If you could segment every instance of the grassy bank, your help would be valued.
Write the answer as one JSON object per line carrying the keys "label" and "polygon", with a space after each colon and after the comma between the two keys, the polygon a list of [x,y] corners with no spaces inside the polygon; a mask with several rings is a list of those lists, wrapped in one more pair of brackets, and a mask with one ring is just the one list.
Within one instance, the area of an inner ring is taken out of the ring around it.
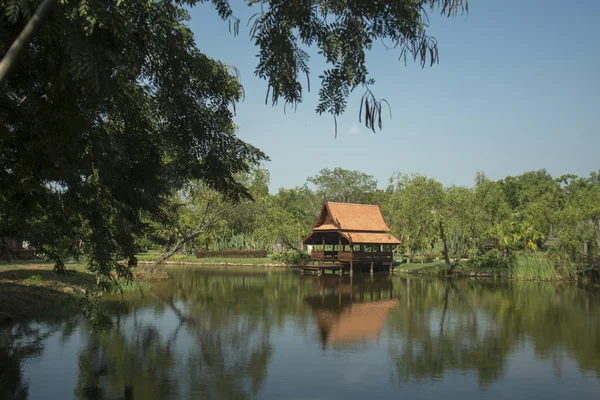
{"label": "grassy bank", "polygon": [[[53,270],[54,263],[40,260],[33,261],[15,261],[8,263],[4,261],[0,261],[0,324],[7,321],[18,319],[56,318],[81,311],[81,302],[88,288],[95,287],[95,278],[83,264],[67,264],[67,274],[61,275],[55,274]],[[112,289],[113,292],[138,290],[141,286],[145,290],[151,286],[147,283],[143,282],[128,284],[122,282],[118,288],[116,284]]]}
{"label": "grassy bank", "polygon": [[[588,267],[584,265],[578,265],[570,261],[568,257],[563,254],[557,253],[523,251],[514,253],[508,258],[488,257],[484,256],[462,261],[453,271],[452,276],[489,277],[499,277],[517,280],[548,281],[586,281],[598,279],[598,273],[583,273]],[[423,264],[403,264],[396,267],[397,272],[402,273],[445,276],[446,272],[443,261]]]}
{"label": "grassy bank", "polygon": [[423,263],[407,263],[398,265],[394,270],[401,273],[414,273],[421,274],[438,273],[438,271],[444,270],[444,261],[435,261],[437,262]]}
{"label": "grassy bank", "polygon": [[79,311],[79,300],[83,296],[87,287],[94,284],[94,277],[81,265],[68,265],[69,273],[64,275],[58,275],[53,272],[53,263],[47,262],[15,261],[9,264],[3,262],[0,266],[0,323],[7,320],[25,318],[49,318]]}
{"label": "grassy bank", "polygon": [[[257,258],[236,258],[222,257],[198,258],[194,255],[182,255],[176,254],[167,260],[167,265],[177,264],[178,265],[215,265],[260,266],[284,266],[284,264],[280,262],[275,262],[271,257]],[[143,253],[135,255],[140,264],[150,264],[160,257],[160,253]]]}

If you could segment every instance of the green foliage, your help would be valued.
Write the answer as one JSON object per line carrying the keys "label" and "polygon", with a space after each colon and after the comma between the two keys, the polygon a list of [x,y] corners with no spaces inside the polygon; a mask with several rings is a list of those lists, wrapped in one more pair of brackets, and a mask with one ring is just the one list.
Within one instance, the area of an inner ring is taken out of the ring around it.
{"label": "green foliage", "polygon": [[[135,236],[142,233],[144,214],[158,215],[173,194],[189,181],[198,181],[232,201],[248,197],[247,191],[235,177],[266,158],[264,154],[236,137],[232,109],[243,93],[240,83],[227,66],[202,54],[196,46],[193,35],[187,26],[188,14],[179,2],[134,0],[122,2],[88,0],[75,2],[59,2],[29,48],[22,64],[14,70],[0,91],[0,203],[0,236],[24,239],[63,268],[63,258],[85,253],[89,258],[91,270],[106,277],[114,271],[128,273],[118,262],[125,257],[134,266]],[[21,6],[30,2],[2,1],[0,33],[0,54],[4,54],[28,18],[28,13]]]}
{"label": "green foliage", "polygon": [[281,262],[288,266],[297,266],[302,265],[308,263],[311,259],[310,254],[293,250],[281,252],[273,252],[272,257],[273,261]]}
{"label": "green foliage", "polygon": [[196,251],[194,255],[198,258],[263,258],[267,257],[267,250],[225,250],[223,251]]}
{"label": "green foliage", "polygon": [[345,111],[349,95],[360,86],[365,90],[361,103],[360,115],[366,126],[374,131],[376,126],[382,127],[382,106],[388,104],[384,100],[378,101],[369,88],[376,82],[369,76],[366,64],[366,53],[377,41],[391,42],[405,62],[409,56],[424,65],[438,62],[437,40],[427,35],[426,28],[429,24],[426,10],[439,8],[442,14],[453,15],[468,8],[466,0],[421,0],[400,2],[393,0],[362,2],[347,2],[343,0],[307,2],[294,2],[278,0],[250,1],[251,4],[258,3],[265,7],[252,19],[251,36],[259,50],[259,61],[255,74],[268,82],[267,98],[275,105],[281,100],[294,107],[302,100],[303,90],[302,78],[306,77],[309,90],[309,54],[304,50],[304,46],[316,46],[327,66],[320,76],[319,102],[316,109],[319,114],[327,112],[336,117]]}
{"label": "green foliage", "polygon": [[499,251],[498,249],[494,248],[493,248],[489,250],[484,254],[485,257],[492,258],[496,258],[500,256]]}
{"label": "green foliage", "polygon": [[36,275],[32,275],[25,280],[28,284],[32,284],[41,283],[43,280],[42,276],[38,274],[34,274]]}
{"label": "green foliage", "polygon": [[467,262],[467,266],[471,269],[475,271],[482,270],[507,270],[509,267],[509,262],[507,259],[498,257],[497,255],[487,255],[482,256],[474,257],[469,258]]}
{"label": "green foliage", "polygon": [[564,278],[556,268],[554,264],[548,255],[540,252],[530,251],[524,251],[520,252],[516,252],[511,255],[511,259],[510,276],[517,279],[528,280],[543,280],[547,281],[558,280]]}
{"label": "green foliage", "polygon": [[371,203],[375,192],[377,188],[377,180],[372,176],[356,170],[352,171],[339,168],[332,169],[324,168],[317,175],[307,178],[308,182],[314,185],[316,194],[322,198],[326,198],[329,201],[351,203]]}
{"label": "green foliage", "polygon": [[90,324],[94,332],[103,333],[110,331],[114,323],[103,306],[102,299],[103,294],[99,291],[88,291],[82,301],[82,306],[83,312]]}
{"label": "green foliage", "polygon": [[[64,269],[64,258],[86,254],[92,271],[107,278],[114,271],[128,275],[128,268],[135,265],[136,244],[147,243],[146,225],[172,223],[160,234],[154,225],[154,238],[171,245],[190,235],[172,232],[175,220],[182,226],[196,223],[175,212],[176,198],[191,181],[223,195],[224,201],[238,201],[249,197],[247,185],[237,179],[267,157],[262,152],[236,137],[233,112],[244,91],[231,68],[201,52],[188,25],[188,8],[209,0],[82,0],[57,2],[26,50],[18,68],[13,68],[0,93],[0,220],[0,235],[25,240]],[[377,100],[370,89],[375,81],[367,73],[365,53],[378,41],[393,42],[403,60],[410,56],[424,65],[438,62],[437,41],[427,34],[429,9],[450,16],[467,9],[467,0],[420,0],[401,2],[390,0],[370,3],[335,1],[300,2],[247,0],[250,6],[260,5],[260,11],[251,20],[250,34],[258,50],[257,76],[267,81],[267,99],[296,106],[303,98],[303,76],[309,77],[309,56],[304,46],[316,46],[327,66],[322,75],[316,112],[339,116],[345,111],[347,98],[358,87],[365,89],[360,114],[369,128],[382,127],[381,114],[385,100]],[[5,54],[39,3],[26,0],[0,0],[0,54]],[[227,219],[234,229],[249,235],[257,209],[248,202],[241,212]],[[233,25],[234,34],[240,30],[228,0],[211,0],[219,17]],[[183,244],[195,238],[213,241],[215,230],[204,229]],[[127,267],[118,262],[128,258]]]}
{"label": "green foliage", "polygon": [[[155,261],[159,256],[160,258],[160,254],[136,254],[136,259],[140,261]],[[187,256],[182,254],[175,254],[169,258],[169,260],[174,261],[180,261],[184,260],[188,257]]]}

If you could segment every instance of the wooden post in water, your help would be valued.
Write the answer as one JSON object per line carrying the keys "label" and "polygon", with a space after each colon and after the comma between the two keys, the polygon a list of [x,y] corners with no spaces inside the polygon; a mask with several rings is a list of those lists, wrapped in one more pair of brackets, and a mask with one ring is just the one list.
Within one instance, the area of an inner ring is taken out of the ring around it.
{"label": "wooden post in water", "polygon": [[373,275],[374,271],[373,259],[372,261],[371,259],[370,270],[370,274]]}

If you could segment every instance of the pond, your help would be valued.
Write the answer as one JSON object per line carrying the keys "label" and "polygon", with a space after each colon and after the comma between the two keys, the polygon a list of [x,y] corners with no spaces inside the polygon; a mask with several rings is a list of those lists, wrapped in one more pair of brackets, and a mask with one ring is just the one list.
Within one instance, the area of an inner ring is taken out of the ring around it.
{"label": "pond", "polygon": [[134,292],[108,299],[108,308],[115,325],[107,334],[94,333],[83,316],[73,316],[62,320],[13,324],[0,330],[0,399],[366,399],[503,398],[520,399],[592,399],[600,394],[600,292],[564,284],[469,280],[442,281],[394,276],[301,276],[294,272],[189,268],[171,273],[171,279],[141,293]]}

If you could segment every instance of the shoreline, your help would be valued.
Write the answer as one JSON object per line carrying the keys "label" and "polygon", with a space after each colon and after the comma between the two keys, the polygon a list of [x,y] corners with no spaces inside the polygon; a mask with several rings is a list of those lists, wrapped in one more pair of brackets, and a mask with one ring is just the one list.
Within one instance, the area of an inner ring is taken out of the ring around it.
{"label": "shoreline", "polygon": [[[187,265],[194,266],[234,266],[263,267],[261,268],[270,267],[274,268],[279,267],[286,267],[286,265],[282,263],[261,263],[239,262],[230,262],[226,261],[214,262],[205,262],[187,261],[184,260],[180,261],[167,261],[162,264],[169,266]],[[138,261],[138,265],[150,265],[154,263],[153,261],[142,260],[144,261]]]}
{"label": "shoreline", "polygon": [[[29,319],[47,320],[81,312],[81,301],[84,297],[87,289],[93,287],[95,280],[93,274],[88,271],[84,265],[68,265],[68,274],[58,275],[53,272],[53,264],[39,260],[39,262],[7,264],[0,264],[0,326],[10,322]],[[538,281],[559,283],[576,282],[567,280],[540,280],[520,279],[511,277],[508,271],[485,271],[458,270],[451,276],[446,276],[444,270],[439,263],[426,264],[398,265],[393,272],[395,276],[415,276],[442,279],[495,279],[516,282],[525,282]],[[264,269],[275,269],[285,271],[299,271],[298,267],[287,267],[282,263],[219,261],[203,262],[183,261],[167,261],[164,266],[166,271],[180,268],[198,268],[214,269],[234,267]],[[152,284],[150,280],[136,279],[138,284]],[[140,266],[151,265],[153,261],[139,261]]]}

